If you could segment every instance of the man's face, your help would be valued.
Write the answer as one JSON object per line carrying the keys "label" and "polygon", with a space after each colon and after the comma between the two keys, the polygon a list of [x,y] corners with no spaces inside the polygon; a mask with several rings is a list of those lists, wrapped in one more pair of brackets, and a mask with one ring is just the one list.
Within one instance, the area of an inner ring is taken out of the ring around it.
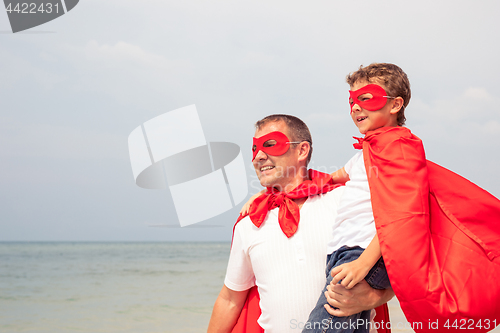
{"label": "man's face", "polygon": [[[267,154],[261,150],[259,150],[253,161],[254,168],[262,186],[267,187],[275,187],[279,190],[283,191],[287,185],[291,184],[298,172],[299,165],[297,149],[292,144],[287,152],[279,156],[273,156]],[[254,137],[259,138],[269,133],[277,131],[283,133],[290,139],[291,139],[288,128],[283,121],[270,121],[258,130],[256,130]]]}
{"label": "man's face", "polygon": [[[389,98],[384,105],[379,110],[371,111],[363,108],[359,105],[355,103],[351,106],[351,116],[355,124],[358,128],[361,134],[367,134],[365,133],[382,127],[397,126],[397,114],[393,112],[394,100]],[[356,81],[351,87],[351,91],[356,91],[370,84],[368,81]],[[369,93],[364,93],[357,98],[361,101],[368,101],[374,96]]]}

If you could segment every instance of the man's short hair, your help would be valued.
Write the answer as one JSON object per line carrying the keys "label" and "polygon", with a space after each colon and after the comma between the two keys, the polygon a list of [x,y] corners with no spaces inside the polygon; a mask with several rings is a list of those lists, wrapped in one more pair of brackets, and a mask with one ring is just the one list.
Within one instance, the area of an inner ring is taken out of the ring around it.
{"label": "man's short hair", "polygon": [[306,141],[309,143],[310,147],[309,153],[306,162],[306,167],[311,159],[313,149],[312,144],[312,137],[308,128],[306,124],[300,119],[296,117],[291,115],[279,114],[274,114],[266,117],[256,122],[255,125],[256,129],[259,130],[268,123],[271,122],[283,121],[289,129],[289,133],[291,137],[289,139],[294,142],[301,142]]}
{"label": "man's short hair", "polygon": [[366,67],[360,66],[359,70],[349,74],[346,78],[347,83],[352,87],[356,81],[366,81],[372,83],[377,83],[383,85],[388,95],[394,97],[399,97],[403,98],[404,102],[402,107],[398,113],[397,120],[399,126],[405,125],[406,118],[404,112],[406,107],[409,103],[411,96],[410,82],[405,72],[401,68],[396,65],[387,63],[373,63]]}

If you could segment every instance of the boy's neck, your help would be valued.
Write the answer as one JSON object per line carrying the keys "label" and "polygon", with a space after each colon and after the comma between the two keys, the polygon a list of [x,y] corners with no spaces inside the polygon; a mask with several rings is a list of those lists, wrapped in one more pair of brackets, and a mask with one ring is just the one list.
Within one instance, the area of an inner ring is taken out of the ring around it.
{"label": "boy's neck", "polygon": [[382,132],[386,130],[389,130],[393,128],[401,128],[404,126],[396,125],[394,126],[383,126],[376,129],[372,130],[369,131],[364,134],[366,136],[373,133]]}

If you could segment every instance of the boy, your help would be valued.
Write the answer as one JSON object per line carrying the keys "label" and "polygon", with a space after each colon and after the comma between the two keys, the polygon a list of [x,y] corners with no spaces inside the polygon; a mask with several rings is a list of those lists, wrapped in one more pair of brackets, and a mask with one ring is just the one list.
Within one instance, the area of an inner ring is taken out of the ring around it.
{"label": "boy", "polygon": [[[338,209],[338,213],[334,226],[334,232],[328,244],[327,271],[327,282],[315,308],[311,313],[303,332],[340,332],[339,328],[352,327],[347,331],[368,332],[370,316],[369,311],[342,318],[331,315],[327,310],[327,302],[324,294],[329,284],[340,283],[349,290],[365,278],[372,288],[383,289],[390,287],[389,279],[382,259],[373,216],[368,178],[376,173],[367,174],[362,151],[359,151],[343,168],[332,174],[333,181],[337,183],[345,183],[345,190]],[[411,96],[410,84],[406,75],[398,66],[391,64],[373,64],[362,68],[346,77],[351,89],[349,101],[351,109],[350,115],[361,134],[385,128],[402,126],[405,121],[404,110],[408,104]]]}

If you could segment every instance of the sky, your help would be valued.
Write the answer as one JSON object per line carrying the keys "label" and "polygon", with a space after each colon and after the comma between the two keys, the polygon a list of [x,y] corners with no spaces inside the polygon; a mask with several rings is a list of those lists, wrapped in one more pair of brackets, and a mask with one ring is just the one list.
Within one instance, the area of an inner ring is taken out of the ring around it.
{"label": "sky", "polygon": [[13,35],[5,10],[0,12],[0,241],[230,241],[232,228],[242,203],[227,212],[191,227],[180,228],[169,190],[146,190],[135,185],[128,152],[127,137],[137,126],[163,113],[193,104],[197,107],[206,140],[232,142],[242,147],[250,195],[260,190],[251,162],[251,142],[256,121],[270,114],[283,113],[295,115],[307,122],[312,134],[314,151],[311,167],[331,172],[343,166],[354,153],[352,136],[360,136],[349,115],[347,74],[373,62],[394,62],[407,73],[412,87],[412,97],[406,112],[408,128],[423,140],[428,159],[451,169],[500,198],[499,166],[500,100],[496,92],[500,85],[500,41],[496,35],[500,28],[500,1],[419,1],[383,0],[321,1],[258,1],[81,0],[73,10],[55,20]]}

